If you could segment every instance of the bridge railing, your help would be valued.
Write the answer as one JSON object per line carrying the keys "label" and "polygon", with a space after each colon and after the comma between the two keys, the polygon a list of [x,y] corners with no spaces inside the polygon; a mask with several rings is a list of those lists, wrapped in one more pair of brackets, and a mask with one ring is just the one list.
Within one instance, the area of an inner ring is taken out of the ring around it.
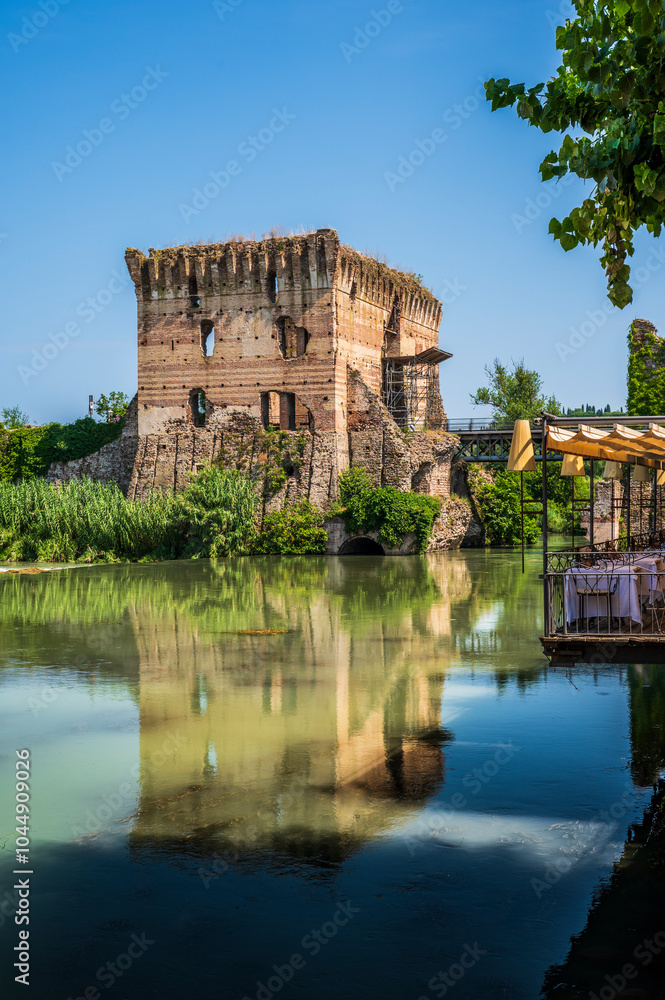
{"label": "bridge railing", "polygon": [[450,418],[448,421],[448,429],[450,433],[489,431],[502,430],[512,431],[514,426],[513,422],[498,421],[491,418]]}

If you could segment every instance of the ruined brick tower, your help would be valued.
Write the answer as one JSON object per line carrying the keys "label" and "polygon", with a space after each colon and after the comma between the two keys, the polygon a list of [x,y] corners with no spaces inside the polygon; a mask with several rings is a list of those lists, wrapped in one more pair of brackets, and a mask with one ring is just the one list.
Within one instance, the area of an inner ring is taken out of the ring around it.
{"label": "ruined brick tower", "polygon": [[306,436],[305,470],[290,470],[289,494],[307,494],[320,503],[336,495],[337,474],[352,462],[365,465],[378,483],[447,493],[450,441],[446,433],[409,435],[409,443],[398,428],[445,432],[446,420],[438,384],[438,364],[450,356],[437,348],[442,304],[413,278],[341,245],[336,231],[325,229],[312,234],[252,241],[151,250],[148,257],[131,247],[125,255],[138,299],[138,454],[131,490],[137,496],[153,486],[180,486],[197,462],[223,453],[228,463],[236,465],[238,440],[274,428]]}

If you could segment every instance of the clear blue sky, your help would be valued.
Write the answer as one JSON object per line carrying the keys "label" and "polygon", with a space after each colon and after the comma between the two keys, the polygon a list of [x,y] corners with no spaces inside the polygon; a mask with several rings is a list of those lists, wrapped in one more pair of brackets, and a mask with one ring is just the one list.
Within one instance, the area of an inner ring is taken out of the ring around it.
{"label": "clear blue sky", "polygon": [[[108,0],[35,0],[27,4],[3,0],[0,12],[5,150],[0,167],[3,206],[0,220],[3,302],[0,336],[0,407],[19,404],[35,422],[72,419],[85,413],[88,395],[120,388],[132,396],[136,388],[136,302],[131,285],[125,281],[124,249],[220,239],[237,232],[262,234],[274,226],[338,228],[342,240],[424,276],[425,283],[446,300],[440,343],[455,356],[442,367],[442,394],[450,417],[473,413],[468,394],[484,382],[483,366],[494,358],[521,358],[544,375],[546,389],[568,406],[625,402],[626,332],[633,315],[661,324],[662,263],[653,257],[633,303],[622,312],[605,306],[605,282],[594,251],[577,250],[565,255],[546,233],[551,215],[562,215],[579,200],[580,186],[541,185],[537,166],[559,137],[540,135],[507,110],[491,114],[478,86],[492,75],[535,84],[551,75],[558,64],[554,22],[565,17],[566,5],[546,0],[403,1],[378,1],[300,2],[296,0]],[[232,159],[240,171],[195,215],[183,208]],[[427,147],[412,175],[399,183],[390,177],[421,142]],[[665,262],[665,245],[645,236],[638,244],[635,268],[657,247]],[[260,150],[240,145],[261,132]],[[437,128],[446,139],[438,144],[426,141]]]}

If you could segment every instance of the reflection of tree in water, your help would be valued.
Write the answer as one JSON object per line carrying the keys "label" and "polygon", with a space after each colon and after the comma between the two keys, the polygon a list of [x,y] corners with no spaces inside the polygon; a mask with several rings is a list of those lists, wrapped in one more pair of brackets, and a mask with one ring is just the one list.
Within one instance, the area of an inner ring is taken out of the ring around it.
{"label": "reflection of tree in water", "polygon": [[[547,1000],[583,1000],[607,987],[607,976],[616,977],[626,963],[633,966],[637,975],[626,982],[626,991],[614,991],[614,995],[657,1000],[665,996],[665,951],[650,956],[648,964],[642,959],[650,954],[643,944],[663,929],[662,904],[665,881],[665,782],[658,778],[665,763],[665,741],[663,737],[663,723],[665,719],[665,678],[662,665],[627,667],[630,710],[631,749],[631,776],[636,785],[644,787],[654,785],[654,791],[642,822],[632,827],[620,863],[616,865],[609,881],[600,888],[591,907],[584,930],[572,939],[566,962],[547,970],[542,995]],[[635,949],[642,947],[636,957]]]}
{"label": "reflection of tree in water", "polygon": [[643,786],[651,785],[658,773],[663,770],[665,759],[665,672],[663,666],[636,666],[628,668],[628,678],[630,701],[631,763],[631,774],[635,784]]}
{"label": "reflection of tree in water", "polygon": [[519,552],[508,550],[489,550],[456,551],[430,556],[430,567],[445,596],[450,581],[457,580],[458,585],[450,595],[449,617],[450,652],[473,666],[479,662],[490,666],[497,685],[500,689],[512,682],[525,689],[537,683],[547,666],[538,639],[542,618],[542,589],[538,579],[540,567],[536,558],[530,557],[526,574],[522,574]]}

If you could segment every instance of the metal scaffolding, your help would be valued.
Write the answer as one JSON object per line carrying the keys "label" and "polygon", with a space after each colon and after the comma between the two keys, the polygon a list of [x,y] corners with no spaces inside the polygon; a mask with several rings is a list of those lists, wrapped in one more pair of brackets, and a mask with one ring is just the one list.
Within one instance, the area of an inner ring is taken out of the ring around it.
{"label": "metal scaffolding", "polygon": [[438,387],[438,364],[453,356],[434,347],[417,355],[383,359],[383,401],[394,419],[399,426],[419,430],[427,428],[440,407],[440,401]]}

